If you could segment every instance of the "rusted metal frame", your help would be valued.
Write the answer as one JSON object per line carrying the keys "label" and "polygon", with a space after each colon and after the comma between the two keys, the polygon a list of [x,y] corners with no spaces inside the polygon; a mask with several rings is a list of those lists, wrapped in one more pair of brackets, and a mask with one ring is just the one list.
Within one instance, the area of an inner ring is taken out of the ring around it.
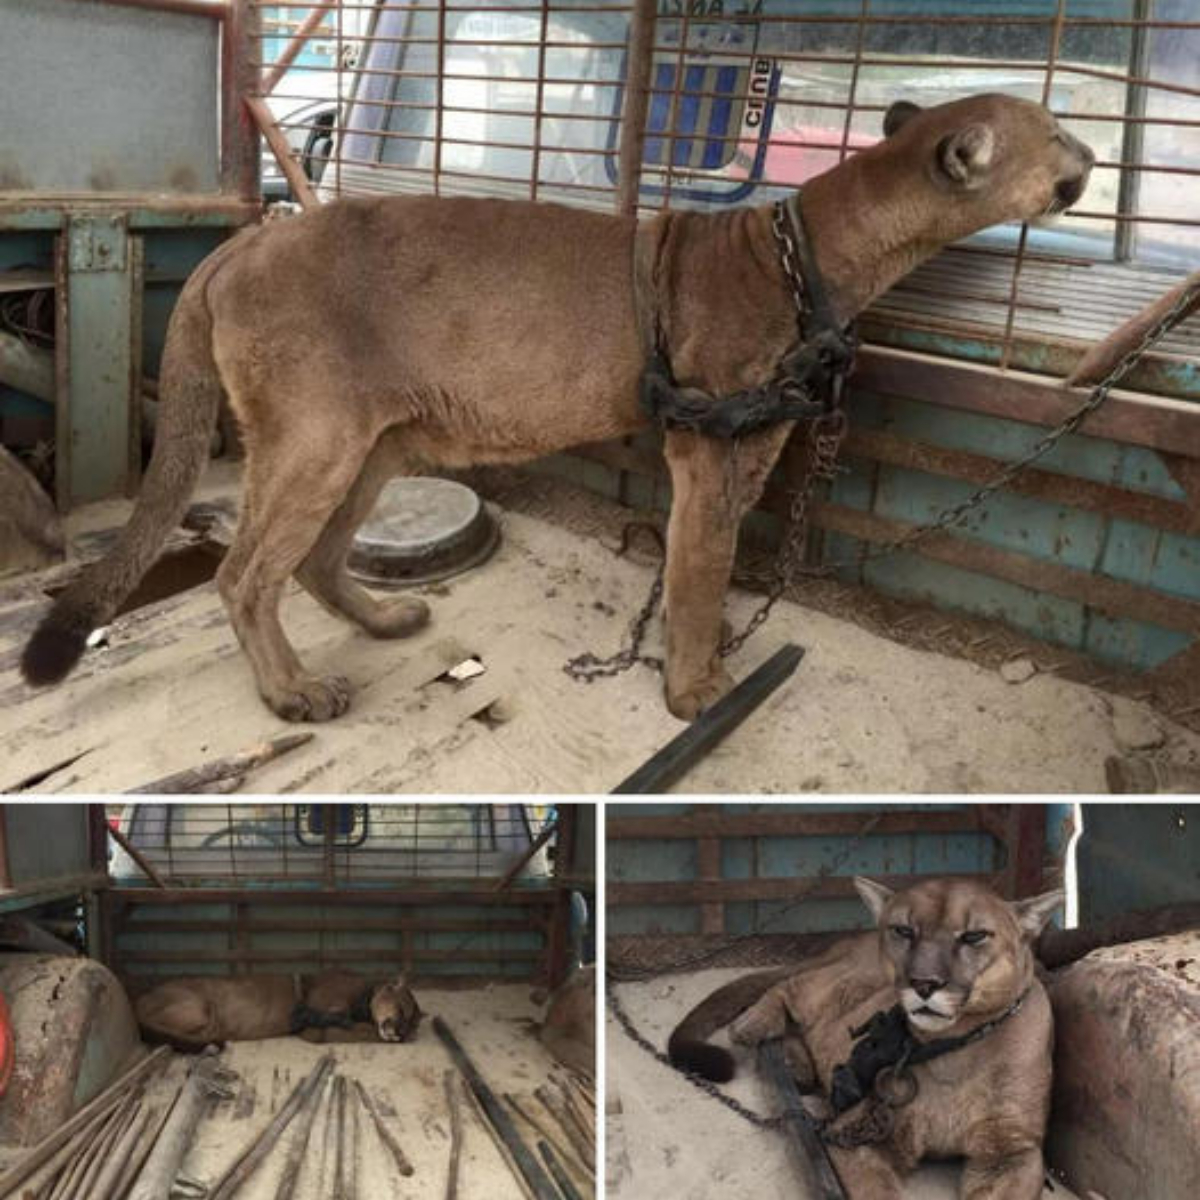
{"label": "rusted metal frame", "polygon": [[0,805],[0,891],[8,891],[12,886],[12,879],[9,852],[7,824],[7,805]]}
{"label": "rusted metal frame", "polygon": [[[530,952],[541,964],[541,973],[546,986],[552,988],[557,987],[569,973],[571,905],[570,892],[567,888],[556,888],[554,895],[554,902],[549,911],[549,923],[541,950]],[[505,957],[509,956],[512,952],[505,950]]]}
{"label": "rusted metal frame", "polygon": [[266,102],[258,97],[244,96],[244,104],[265,140],[299,204],[306,209],[316,207],[318,200],[303,169],[293,156],[286,139],[280,131]]}
{"label": "rusted metal frame", "polygon": [[87,0],[88,3],[112,7],[134,8],[167,13],[207,18],[222,21],[227,20],[230,15],[231,5],[228,0]]}
{"label": "rusted metal frame", "polygon": [[653,61],[653,44],[656,32],[657,0],[635,0],[630,19],[628,45],[618,151],[618,183],[615,206],[619,213],[632,216],[637,214],[643,168],[644,147]]}
{"label": "rusted metal frame", "polygon": [[[728,879],[703,882],[688,880],[621,882],[609,881],[606,886],[606,903],[611,906],[699,904],[718,900],[725,903],[774,902],[793,900],[798,894],[813,899],[843,899],[857,896],[852,876],[832,876],[823,878],[797,876],[788,878]],[[928,874],[887,874],[873,876],[886,886],[900,891],[930,878]],[[945,877],[968,879],[995,886],[1001,876],[994,873],[971,873],[955,872]]]}
{"label": "rusted metal frame", "polygon": [[[860,351],[851,385],[856,389],[928,402],[934,396],[940,405],[1043,426],[1054,427],[1079,404],[1082,393],[1064,390],[1055,380],[1016,371],[1000,373],[995,367],[878,346],[866,346]],[[1200,460],[1200,406],[1190,402],[1116,390],[1103,407],[1086,420],[1080,433]]]}
{"label": "rusted metal frame", "polygon": [[[667,815],[608,815],[604,833],[608,841],[645,840],[739,839],[781,837],[852,837],[862,828],[864,817],[862,811],[805,812],[756,811],[734,813],[705,805],[695,807],[689,812]],[[950,835],[986,831],[978,806],[968,804],[960,809],[942,810],[902,810],[891,806],[879,813],[871,831],[872,836],[919,834]]]}
{"label": "rusted metal frame", "polygon": [[[314,6],[283,50],[261,80],[260,95],[265,98],[271,95],[281,79],[286,75],[292,65],[331,10],[337,7],[337,0],[320,0]],[[259,33],[256,40],[266,35]]]}
{"label": "rusted metal frame", "polygon": [[[335,17],[335,28],[337,61],[336,90],[336,105],[337,121],[341,123],[345,96],[344,82],[345,64],[345,55],[343,15],[343,8],[338,4]],[[335,194],[340,196],[342,192],[342,156],[340,152],[341,138],[334,143],[334,155],[333,166]],[[328,163],[325,169],[328,173]]]}
{"label": "rusted metal frame", "polygon": [[557,883],[574,875],[574,867],[578,843],[578,830],[581,806],[576,803],[567,803],[557,806],[557,826],[556,849],[553,865],[553,878]]}
{"label": "rusted metal frame", "polygon": [[[671,18],[679,22],[680,33],[677,50],[673,84],[670,89],[659,89],[650,84],[647,88],[647,95],[664,94],[669,95],[669,109],[662,136],[665,161],[664,165],[665,175],[658,203],[663,210],[670,210],[672,193],[675,177],[674,148],[674,137],[683,90],[685,55],[688,48],[691,29],[692,5],[686,5],[682,14]],[[656,20],[654,27],[656,34],[659,28]],[[661,49],[655,44],[651,51]]]}
{"label": "rusted metal frame", "polygon": [[[488,961],[499,958],[509,961],[541,962],[544,952],[539,948],[517,947],[498,950],[491,946],[473,951],[469,944],[451,949],[439,949],[416,947],[409,951],[399,948],[329,949],[321,953],[321,961],[329,963],[404,962],[407,956],[419,961],[436,962]],[[284,963],[301,962],[316,957],[316,947],[296,947],[285,949],[220,949],[198,948],[191,950],[122,950],[121,959],[125,964],[210,962],[238,964]]]}
{"label": "rusted metal frame", "polygon": [[1005,843],[1007,856],[1001,877],[1002,894],[1011,900],[1038,894],[1043,890],[1046,828],[1046,805],[1036,804],[1009,804],[1005,823],[1006,829]]}
{"label": "rusted metal frame", "polygon": [[337,883],[335,854],[336,846],[336,807],[331,804],[322,805],[323,822],[322,873],[325,887],[330,889],[335,888]]}
{"label": "rusted metal frame", "polygon": [[[952,534],[942,532],[927,537],[908,551],[921,557],[1066,599],[1116,618],[1126,618],[1200,636],[1200,603],[1145,587],[1054,562],[1034,560],[1025,555]],[[913,532],[917,525],[829,503],[813,503],[813,519],[824,529],[869,543],[890,544]]]}
{"label": "rusted metal frame", "polygon": [[545,91],[546,37],[548,32],[550,7],[549,0],[542,0],[540,16],[540,26],[537,53],[537,82],[535,88],[533,143],[531,149],[531,172],[529,184],[530,189],[529,196],[531,200],[537,200],[539,190],[544,116],[543,112]]}
{"label": "rusted metal frame", "polygon": [[247,899],[260,905],[281,906],[295,905],[370,906],[469,905],[536,908],[553,905],[554,889],[542,887],[513,888],[503,893],[494,893],[485,882],[484,886],[453,886],[443,889],[432,887],[397,889],[358,888],[354,889],[332,889],[312,888],[264,891],[258,889],[194,887],[153,890],[142,887],[118,887],[111,891],[115,899],[132,906],[232,903]]}
{"label": "rusted metal frame", "polygon": [[[328,933],[365,931],[380,932],[520,932],[542,929],[541,925],[527,918],[377,918],[354,916],[340,920],[323,918],[273,919],[249,916],[239,924],[248,933]],[[130,920],[126,927],[129,932],[179,934],[224,932],[229,926],[228,919],[172,919]],[[247,900],[247,905],[256,906],[256,900]]]}
{"label": "rusted metal frame", "polygon": [[441,195],[441,181],[443,157],[445,112],[445,54],[447,30],[446,25],[448,0],[439,0],[437,7],[437,56],[436,101],[434,143],[433,183],[435,195]]}
{"label": "rusted metal frame", "polygon": [[133,861],[157,889],[164,889],[168,888],[168,883],[141,851],[125,835],[120,829],[114,826],[107,829],[107,834]]}
{"label": "rusted metal frame", "polygon": [[222,28],[221,53],[221,190],[248,203],[259,204],[261,200],[261,158],[257,127],[243,101],[257,93],[260,77],[251,52],[255,37],[261,32],[261,16],[257,7],[246,0],[231,0],[228,17]]}
{"label": "rusted metal frame", "polygon": [[[1140,172],[1122,171],[1118,186],[1117,209],[1122,212],[1137,212],[1139,205],[1142,177]],[[1131,36],[1131,74],[1144,75],[1149,65],[1149,36],[1142,26],[1134,26]],[[1144,152],[1145,126],[1135,121],[1122,126],[1122,159],[1140,160]],[[1136,229],[1128,223],[1119,221],[1116,230],[1114,258],[1117,262],[1133,261]],[[1127,116],[1138,117],[1146,114],[1147,91],[1144,87],[1132,86],[1127,89],[1125,112]],[[1134,12],[1140,16],[1149,16],[1150,0],[1134,0]]]}
{"label": "rusted metal frame", "polygon": [[0,899],[6,900],[49,901],[85,892],[98,891],[106,887],[110,881],[107,872],[93,872],[57,877],[51,879],[12,883],[0,895]]}
{"label": "rusted metal frame", "polygon": [[[1025,261],[1029,230],[1029,221],[1022,221],[1013,267],[1006,319],[1001,344],[1000,368],[1005,371],[1010,365],[1013,348],[1013,337],[1019,297],[1019,282]],[[1050,28],[1050,38],[1042,94],[1042,104],[1047,105],[1051,93],[1053,76],[1061,45],[1067,0],[1058,0],[1054,21]]]}
{"label": "rusted metal frame", "polygon": [[849,148],[848,143],[855,111],[858,86],[861,70],[864,45],[868,22],[870,0],[861,0],[860,14],[856,19],[857,23],[855,51],[848,91],[839,152],[839,163],[845,161]]}
{"label": "rusted metal frame", "polygon": [[[441,178],[461,178],[478,182],[485,181],[519,185],[525,181],[523,177],[497,175],[488,173],[442,168]],[[432,178],[432,168],[383,166],[364,159],[346,158],[346,162],[375,167],[399,175],[405,175],[417,178]],[[607,196],[612,194],[615,190],[612,185],[592,185],[566,181],[557,181],[551,185],[555,189],[579,192],[598,193]]]}
{"label": "rusted metal frame", "polygon": [[[696,837],[697,863],[697,878],[702,882],[719,880],[722,876],[722,856],[721,835],[701,834]],[[726,911],[724,903],[718,899],[701,903],[700,907],[701,933],[707,935],[718,935],[726,932]],[[694,815],[701,817],[720,816],[720,809],[715,805],[697,805],[693,811]]]}
{"label": "rusted metal frame", "polygon": [[493,891],[502,892],[508,889],[523,869],[557,832],[557,822],[553,821],[547,823],[517,860],[493,885]]}
{"label": "rusted metal frame", "polygon": [[[87,805],[87,825],[89,864],[94,871],[107,873],[107,857],[109,828],[105,813],[105,806],[101,803],[92,803]],[[0,886],[2,886],[2,876],[0,876]]]}
{"label": "rusted metal frame", "polygon": [[[1200,507],[1084,478],[1028,467],[1005,490],[1009,492],[1183,534],[1200,533]],[[909,439],[872,428],[853,428],[847,437],[844,453],[874,462],[981,484],[994,477],[1006,463],[988,456]]]}

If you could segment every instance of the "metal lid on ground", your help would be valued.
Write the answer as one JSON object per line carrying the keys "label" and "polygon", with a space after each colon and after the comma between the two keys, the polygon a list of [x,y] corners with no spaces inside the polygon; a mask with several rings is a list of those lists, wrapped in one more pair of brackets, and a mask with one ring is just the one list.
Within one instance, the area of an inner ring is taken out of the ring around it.
{"label": "metal lid on ground", "polygon": [[435,582],[457,575],[487,560],[499,542],[499,528],[476,492],[459,482],[431,477],[405,477],[392,480],[382,491],[376,507],[355,536],[347,563],[354,576],[372,585],[398,587]]}

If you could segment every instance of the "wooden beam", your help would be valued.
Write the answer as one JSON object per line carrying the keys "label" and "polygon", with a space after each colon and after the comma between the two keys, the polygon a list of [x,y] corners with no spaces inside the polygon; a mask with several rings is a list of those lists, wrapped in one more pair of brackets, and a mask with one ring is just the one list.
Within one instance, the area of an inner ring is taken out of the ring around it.
{"label": "wooden beam", "polygon": [[[376,932],[542,932],[546,925],[540,913],[532,912],[527,917],[458,919],[436,918],[378,918],[352,914],[342,919],[317,918],[263,919],[248,915],[242,927],[249,933],[326,933],[367,931]],[[225,932],[229,924],[227,919],[184,920],[140,919],[132,917],[123,926],[124,932],[181,934]],[[258,901],[251,896],[246,903],[251,909]]]}
{"label": "wooden beam", "polygon": [[[800,876],[793,878],[724,879],[715,881],[668,881],[608,882],[606,892],[607,904],[611,906],[696,904],[719,901],[725,903],[761,901],[789,901],[800,895],[814,899],[842,899],[857,896],[851,876],[832,876],[821,879]],[[874,875],[872,876],[892,889],[902,889],[928,879],[928,874]],[[967,875],[957,873],[947,878],[966,878],[996,887],[998,876],[988,873]]]}
{"label": "wooden beam", "polygon": [[264,98],[270,95],[328,14],[334,7],[334,0],[316,0],[315,6],[299,27],[270,69],[263,76],[261,86],[261,94]]}
{"label": "wooden beam", "polygon": [[245,96],[244,102],[289,184],[293,195],[302,208],[314,208],[319,202],[303,169],[293,156],[286,138],[277,126],[275,119],[265,101],[253,96]]}
{"label": "wooden beam", "polygon": [[982,831],[984,826],[976,805],[969,805],[957,810],[916,810],[890,809],[881,813],[875,811],[779,812],[769,811],[737,812],[721,811],[691,812],[674,815],[609,815],[606,820],[605,836],[610,841],[628,839],[664,839],[832,836],[852,836],[860,830],[868,818],[877,820],[872,829],[872,835],[922,833],[949,834]]}
{"label": "wooden beam", "polygon": [[[1095,573],[1033,558],[951,533],[940,532],[922,539],[910,552],[922,557],[1077,602],[1111,616],[1149,623],[1200,636],[1200,601],[1185,599]],[[875,544],[897,541],[914,530],[915,525],[829,503],[815,503],[812,507],[814,525],[823,529]]]}
{"label": "wooden beam", "polygon": [[471,905],[507,907],[541,907],[555,903],[555,889],[542,887],[512,888],[503,893],[492,893],[489,880],[483,886],[476,888],[451,883],[445,890],[434,887],[403,889],[338,889],[310,888],[264,892],[257,889],[196,887],[159,889],[122,887],[112,889],[113,900],[130,905],[173,905],[251,902],[261,907],[298,905],[365,906],[376,908],[392,905],[433,906]]}
{"label": "wooden beam", "polygon": [[[400,948],[325,949],[315,945],[290,949],[260,949],[236,947],[227,949],[163,950],[127,950],[120,947],[120,933],[115,957],[124,964],[149,963],[176,964],[221,962],[240,963],[290,963],[312,961],[333,963],[382,962],[403,962],[410,952]],[[414,959],[433,962],[489,961],[495,959],[510,961],[536,962],[542,959],[543,950],[533,948],[487,947],[473,950],[469,945],[453,949],[412,948],[411,955]]]}
{"label": "wooden beam", "polygon": [[[1059,381],[1017,371],[1001,372],[998,368],[874,345],[860,349],[850,388],[902,397],[1052,428],[1081,403],[1087,392],[1065,390]],[[1200,459],[1200,404],[1131,392],[1114,391],[1104,405],[1084,423],[1081,433],[1088,435]]]}
{"label": "wooden beam", "polygon": [[134,862],[158,889],[168,889],[168,883],[136,846],[115,826],[111,826],[107,829],[109,835]]}

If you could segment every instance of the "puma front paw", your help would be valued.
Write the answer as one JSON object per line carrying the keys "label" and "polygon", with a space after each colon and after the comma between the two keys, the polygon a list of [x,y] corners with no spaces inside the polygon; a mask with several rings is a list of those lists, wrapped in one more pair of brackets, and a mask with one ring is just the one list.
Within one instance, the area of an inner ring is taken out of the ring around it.
{"label": "puma front paw", "polygon": [[722,667],[713,670],[699,680],[684,687],[676,687],[668,680],[665,689],[666,704],[670,712],[679,719],[687,721],[693,720],[706,709],[710,707],[734,686],[733,677]]}
{"label": "puma front paw", "polygon": [[277,692],[264,696],[269,706],[283,719],[294,722],[324,722],[335,718],[346,712],[350,704],[351,686],[348,680],[340,676],[303,676],[289,681],[289,685]]}

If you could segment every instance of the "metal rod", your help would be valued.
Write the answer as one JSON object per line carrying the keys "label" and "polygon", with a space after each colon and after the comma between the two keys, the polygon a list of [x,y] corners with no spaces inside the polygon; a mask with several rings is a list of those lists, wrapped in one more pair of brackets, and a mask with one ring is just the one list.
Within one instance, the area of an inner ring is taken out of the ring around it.
{"label": "metal rod", "polygon": [[398,1169],[403,1176],[411,1176],[414,1172],[413,1166],[401,1148],[395,1137],[385,1124],[376,1107],[373,1099],[358,1080],[354,1080],[353,1084],[364,1107],[370,1116],[380,1138],[396,1163]]}
{"label": "metal rod", "polygon": [[112,7],[122,7],[207,18],[223,21],[230,15],[230,5],[227,0],[87,0],[87,2]]}
{"label": "metal rod", "polygon": [[538,1140],[537,1145],[538,1151],[546,1165],[551,1176],[565,1200],[583,1200],[582,1196],[573,1183],[551,1147],[545,1140]]}
{"label": "metal rod", "polygon": [[323,0],[308,15],[279,55],[272,66],[263,77],[261,85],[261,96],[265,98],[271,94],[324,20],[330,9],[334,7],[338,0]]}
{"label": "metal rod", "polygon": [[120,1103],[128,1088],[150,1074],[171,1050],[163,1045],[152,1052],[31,1150],[26,1156],[9,1168],[0,1178],[0,1197],[7,1195],[55,1155],[57,1151],[73,1138],[76,1133],[90,1126],[95,1119]]}
{"label": "metal rod", "polygon": [[784,1103],[783,1128],[793,1157],[805,1179],[807,1193],[819,1200],[847,1200],[846,1193],[803,1105],[803,1100],[786,1060],[781,1039],[773,1039],[759,1045],[759,1062]]}
{"label": "metal rod", "polygon": [[320,1088],[328,1071],[333,1067],[333,1056],[327,1054],[320,1059],[308,1076],[297,1085],[283,1106],[263,1131],[253,1139],[209,1191],[208,1200],[229,1200],[237,1188],[251,1176],[274,1147],[295,1116]]}
{"label": "metal rod", "polygon": [[561,1158],[574,1160],[584,1173],[594,1178],[594,1174],[590,1172],[586,1164],[567,1140],[563,1136],[554,1133],[549,1124],[544,1121],[533,1111],[532,1105],[522,1105],[513,1094],[505,1093],[504,1100],[518,1117],[526,1122],[540,1138],[550,1143]]}
{"label": "metal rod", "polygon": [[452,1059],[461,1072],[491,1126],[510,1152],[517,1167],[537,1200],[559,1200],[554,1184],[523,1141],[509,1116],[441,1017],[433,1017],[433,1028],[446,1047]]}
{"label": "metal rod", "polygon": [[793,674],[803,657],[804,648],[788,643],[695,720],[692,724],[616,787],[611,794],[655,794],[663,792],[732,731],[783,683]]}

